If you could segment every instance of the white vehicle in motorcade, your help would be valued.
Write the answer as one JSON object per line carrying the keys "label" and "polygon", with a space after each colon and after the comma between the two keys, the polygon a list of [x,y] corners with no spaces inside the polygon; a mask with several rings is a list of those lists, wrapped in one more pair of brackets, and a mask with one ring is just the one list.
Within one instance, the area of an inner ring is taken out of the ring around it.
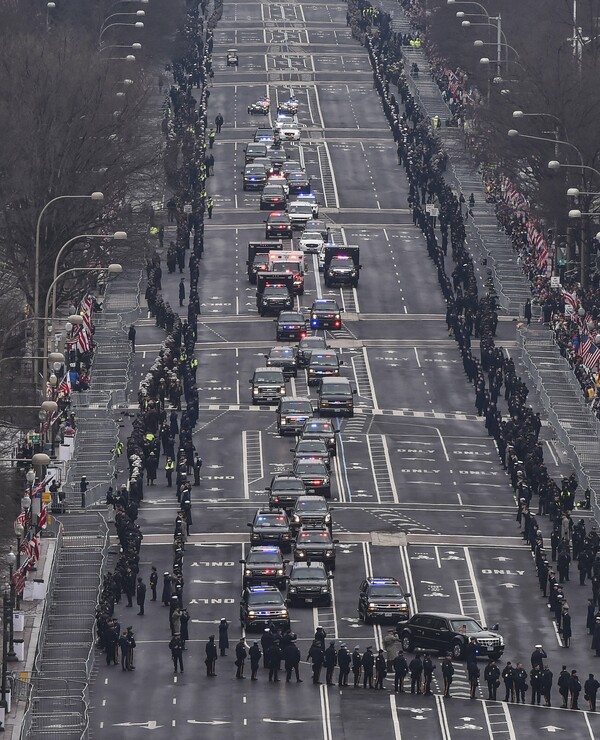
{"label": "white vehicle in motorcade", "polygon": [[279,127],[279,132],[282,140],[299,141],[301,137],[301,128],[300,124],[286,123],[282,123]]}
{"label": "white vehicle in motorcade", "polygon": [[289,124],[290,125],[299,127],[297,116],[284,113],[279,113],[276,119],[273,124],[274,130],[281,130],[282,126]]}
{"label": "white vehicle in motorcade", "polygon": [[293,292],[299,294],[303,294],[304,290],[304,278],[305,272],[304,255],[302,251],[280,250],[269,252],[269,271],[280,273],[290,273],[294,275],[293,284]]}
{"label": "white vehicle in motorcade", "polygon": [[278,174],[272,173],[274,174],[269,175],[267,179],[267,184],[276,184],[281,185],[287,197],[289,194],[289,185],[285,176]]}
{"label": "white vehicle in motorcade", "polygon": [[293,229],[303,229],[308,221],[313,218],[313,213],[312,204],[297,200],[290,203],[288,207],[288,213]]}
{"label": "white vehicle in motorcade", "polygon": [[313,218],[318,218],[319,212],[319,206],[316,195],[312,193],[299,193],[297,196],[297,201],[309,203],[312,205]]}
{"label": "white vehicle in motorcade", "polygon": [[299,239],[299,248],[305,253],[314,253],[319,254],[324,247],[325,242],[320,232],[314,231],[308,231],[304,230]]}

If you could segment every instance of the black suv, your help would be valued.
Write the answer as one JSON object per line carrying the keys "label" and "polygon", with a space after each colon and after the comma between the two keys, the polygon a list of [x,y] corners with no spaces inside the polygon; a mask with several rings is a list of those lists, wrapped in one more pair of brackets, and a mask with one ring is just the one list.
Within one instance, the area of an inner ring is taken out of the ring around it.
{"label": "black suv", "polygon": [[274,475],[271,481],[270,486],[265,489],[269,495],[269,506],[272,508],[281,508],[292,511],[299,497],[304,497],[306,492],[304,484],[301,479],[290,473],[279,473]]}
{"label": "black suv", "polygon": [[247,524],[251,529],[251,544],[263,546],[277,544],[281,550],[289,551],[291,548],[291,532],[288,517],[284,510],[266,508],[268,509],[258,509],[252,522]]}
{"label": "black suv", "polygon": [[302,495],[297,498],[290,518],[292,529],[295,533],[303,526],[307,527],[320,528],[326,527],[332,532],[332,521],[331,510],[325,498],[321,496],[307,495]]}
{"label": "black suv", "polygon": [[335,456],[337,452],[337,443],[336,434],[338,434],[338,430],[334,428],[332,422],[326,419],[313,419],[305,423],[301,433],[301,439],[319,439],[325,442],[331,456]]}
{"label": "black suv", "polygon": [[240,621],[243,628],[248,632],[255,628],[265,628],[272,623],[285,629],[290,629],[290,621],[288,609],[281,593],[276,586],[266,586],[251,586],[244,589],[240,602]]}
{"label": "black suv", "polygon": [[273,184],[267,183],[264,187],[260,199],[260,210],[278,210],[285,209],[287,204],[285,192],[282,186],[278,184]]}
{"label": "black suv", "polygon": [[322,377],[327,376],[339,376],[340,372],[340,367],[343,363],[334,351],[324,352],[312,351],[307,370],[308,386],[318,385]]}
{"label": "black suv", "polygon": [[299,340],[303,341],[306,336],[306,322],[304,316],[298,312],[281,312],[276,320],[276,337],[277,341],[289,339],[290,340]]}
{"label": "black suv", "polygon": [[294,557],[295,561],[319,561],[324,563],[325,567],[329,570],[335,570],[336,549],[336,545],[338,541],[333,539],[330,531],[326,527],[320,528],[308,528],[302,527],[298,533],[294,545]]}
{"label": "black suv", "polygon": [[303,480],[307,494],[314,494],[322,496],[328,499],[331,498],[331,483],[330,472],[327,467],[322,461],[304,458],[295,458],[293,462],[293,473]]}
{"label": "black suv", "polygon": [[243,191],[254,190],[262,190],[266,184],[267,178],[267,174],[263,165],[250,163],[245,166],[243,173]]}
{"label": "black suv", "polygon": [[281,369],[286,379],[297,376],[297,349],[292,346],[278,346],[271,349],[268,355],[265,355],[267,368],[277,368]]}
{"label": "black suv", "polygon": [[318,299],[313,302],[310,313],[310,324],[313,329],[340,329],[342,325],[341,318],[341,312],[339,307],[335,300],[329,299]]}
{"label": "black suv", "polygon": [[491,630],[484,628],[472,617],[458,614],[446,613],[417,613],[406,622],[398,626],[398,633],[401,639],[403,651],[409,651],[419,647],[431,651],[438,651],[445,654],[451,653],[454,659],[461,659],[464,655],[465,647],[471,638],[477,638],[477,654],[497,661],[504,653],[504,638],[497,632],[498,624]]}
{"label": "black suv", "polygon": [[358,610],[359,616],[366,624],[373,621],[392,619],[396,622],[406,621],[409,617],[409,608],[407,599],[411,595],[404,592],[398,580],[394,578],[386,577],[382,578],[368,577],[360,585]]}
{"label": "black suv", "polygon": [[272,211],[269,215],[266,222],[265,233],[265,238],[276,238],[278,239],[284,237],[292,238],[293,234],[292,224],[288,215],[285,211]]}
{"label": "black suv", "polygon": [[295,448],[289,450],[294,453],[294,459],[308,459],[317,460],[323,462],[329,471],[331,466],[330,455],[326,443],[319,439],[301,439],[297,443]]}
{"label": "black suv", "polygon": [[327,572],[322,562],[293,562],[288,579],[287,597],[289,605],[293,607],[298,601],[306,604],[314,604],[319,603],[325,606],[330,606],[332,602],[330,579],[334,577]]}
{"label": "black suv", "polygon": [[313,408],[310,398],[302,397],[285,396],[280,400],[277,412],[277,430],[279,435],[292,434],[298,434],[306,422],[313,417]]}
{"label": "black suv", "polygon": [[284,282],[279,283],[275,282],[265,286],[262,292],[258,293],[256,299],[257,307],[261,316],[263,316],[268,313],[278,313],[282,310],[288,310],[292,308],[294,303],[294,299],[287,286]]}
{"label": "black suv", "polygon": [[275,585],[281,589],[285,587],[286,581],[286,577],[285,572],[288,561],[283,559],[280,549],[274,546],[272,547],[251,547],[246,559],[238,561],[244,565],[243,582],[243,587],[245,588],[250,585]]}
{"label": "black suv", "polygon": [[319,412],[322,416],[329,415],[343,415],[352,417],[354,413],[354,397],[356,390],[352,388],[348,379],[344,377],[323,377],[318,388],[318,404]]}
{"label": "black suv", "polygon": [[302,337],[299,343],[298,347],[299,367],[308,367],[313,352],[318,351],[324,351],[329,349],[329,348],[324,337],[316,335]]}

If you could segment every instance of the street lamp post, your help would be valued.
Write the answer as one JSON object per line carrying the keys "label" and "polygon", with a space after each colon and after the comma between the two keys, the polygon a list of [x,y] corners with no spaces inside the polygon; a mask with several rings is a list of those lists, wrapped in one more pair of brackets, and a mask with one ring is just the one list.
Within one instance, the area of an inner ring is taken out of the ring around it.
{"label": "street lamp post", "polygon": [[15,587],[13,578],[14,574],[15,563],[17,563],[17,571],[19,567],[18,563],[19,559],[11,547],[6,557],[6,561],[9,567],[10,599],[10,616],[8,628],[9,628],[8,660],[12,661],[16,660],[16,654],[14,650],[14,620],[15,598]]}
{"label": "street lamp post", "polygon": [[[61,248],[57,254],[54,264],[53,277],[53,283],[57,279],[59,263],[64,252],[76,241],[88,239],[102,239],[127,240],[127,233],[124,231],[117,231],[112,234],[85,234],[76,236],[68,240]],[[56,312],[56,290],[54,290],[52,294],[52,325],[54,328],[54,323]]]}
{"label": "street lamp post", "polygon": [[3,619],[2,642],[3,647],[2,656],[2,668],[0,690],[0,708],[2,711],[2,723],[1,730],[4,731],[5,719],[8,708],[7,695],[8,652],[9,636],[9,624],[11,612],[9,597],[9,588],[6,583],[3,590]]}
{"label": "street lamp post", "polygon": [[133,28],[144,29],[144,22],[138,21],[134,23],[124,23],[120,22],[112,23],[102,28],[98,40],[98,47],[101,48],[101,44],[102,38],[106,31],[112,28],[119,26],[124,26],[129,28]]}
{"label": "street lamp post", "polygon": [[[39,317],[39,295],[40,273],[40,235],[42,219],[48,207],[60,200],[67,199],[90,199],[96,201],[101,201],[105,199],[103,193],[97,191],[89,195],[64,195],[55,197],[46,203],[40,212],[37,220],[36,229],[35,256],[34,289],[34,316]],[[34,347],[36,352],[38,351],[39,333],[36,320],[34,323]],[[37,386],[38,365],[36,360],[33,368]]]}

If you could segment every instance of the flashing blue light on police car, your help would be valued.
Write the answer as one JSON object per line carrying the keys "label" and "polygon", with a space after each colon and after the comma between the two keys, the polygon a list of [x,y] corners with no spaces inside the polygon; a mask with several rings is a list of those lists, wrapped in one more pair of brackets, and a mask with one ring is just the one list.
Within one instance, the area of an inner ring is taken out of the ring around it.
{"label": "flashing blue light on police car", "polygon": [[384,580],[375,580],[371,583],[373,583],[373,585],[386,585],[388,582]]}
{"label": "flashing blue light on police car", "polygon": [[264,592],[267,590],[263,588],[254,588],[253,591],[256,592]]}
{"label": "flashing blue light on police car", "polygon": [[277,547],[273,548],[264,548],[264,552],[274,553],[279,552],[279,548],[275,548]]}

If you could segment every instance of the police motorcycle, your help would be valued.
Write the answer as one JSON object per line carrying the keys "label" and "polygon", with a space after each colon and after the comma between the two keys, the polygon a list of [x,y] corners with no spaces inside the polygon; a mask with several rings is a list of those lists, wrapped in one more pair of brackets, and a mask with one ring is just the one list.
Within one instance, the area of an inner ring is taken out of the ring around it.
{"label": "police motorcycle", "polygon": [[261,98],[248,106],[248,114],[257,114],[268,115],[270,108],[270,100],[267,98]]}

